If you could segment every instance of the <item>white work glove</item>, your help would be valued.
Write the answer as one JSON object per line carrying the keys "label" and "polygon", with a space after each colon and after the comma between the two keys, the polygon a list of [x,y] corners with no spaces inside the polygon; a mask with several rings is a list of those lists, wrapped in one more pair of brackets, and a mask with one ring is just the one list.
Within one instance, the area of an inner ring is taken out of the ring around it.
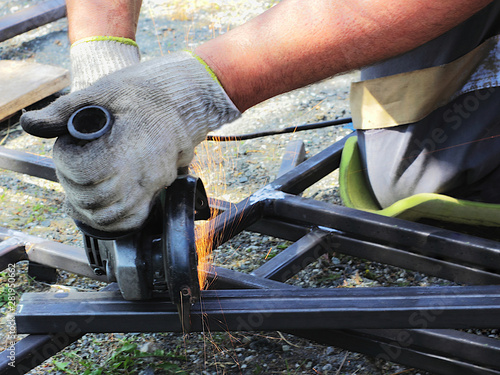
{"label": "white work glove", "polygon": [[79,40],[71,45],[70,51],[70,55],[72,79],[71,90],[73,92],[80,90],[89,86],[101,78],[108,74],[140,62],[140,54],[138,46],[135,41],[127,38],[107,36],[96,36]]}
{"label": "white work glove", "polygon": [[[139,228],[147,218],[154,196],[162,187],[170,185],[176,177],[178,168],[188,166],[193,156],[195,146],[205,139],[207,133],[236,118],[241,115],[206,64],[189,53],[183,52],[169,55],[123,69],[104,77],[91,86],[62,97],[44,109],[25,113],[21,119],[21,124],[27,132],[40,137],[59,137],[54,146],[53,155],[58,178],[66,193],[66,207],[72,217],[97,230],[109,232],[127,231]],[[88,105],[99,105],[108,109],[114,116],[114,124],[109,132],[97,139],[84,144],[68,135],[67,122],[73,111]]]}

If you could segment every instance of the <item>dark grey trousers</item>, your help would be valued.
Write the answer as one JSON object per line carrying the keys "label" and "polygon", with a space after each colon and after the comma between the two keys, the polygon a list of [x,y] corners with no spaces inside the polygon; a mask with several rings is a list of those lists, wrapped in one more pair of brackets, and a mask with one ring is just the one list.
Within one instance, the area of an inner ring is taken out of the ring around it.
{"label": "dark grey trousers", "polygon": [[[419,193],[440,193],[463,199],[494,203],[500,203],[500,86],[464,94],[443,107],[436,110],[423,120],[416,123],[383,129],[358,131],[358,140],[366,174],[374,194],[382,207],[386,207],[403,198]],[[462,24],[425,45],[401,56],[367,68],[362,71],[362,79],[370,79],[444,64],[459,58],[479,45],[490,37],[500,34],[500,0],[497,0]]]}

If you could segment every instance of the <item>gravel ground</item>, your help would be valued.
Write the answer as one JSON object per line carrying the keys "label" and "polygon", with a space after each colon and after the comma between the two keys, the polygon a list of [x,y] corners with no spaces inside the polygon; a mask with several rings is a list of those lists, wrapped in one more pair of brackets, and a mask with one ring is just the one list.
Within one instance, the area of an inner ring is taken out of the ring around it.
{"label": "gravel ground", "polygon": [[[324,346],[279,332],[239,333],[207,333],[185,336],[174,334],[89,334],[29,374],[167,374],[172,373],[207,374],[426,374],[392,363],[385,363],[335,347]],[[239,142],[220,143],[205,142],[198,148],[196,159],[199,163],[209,195],[233,202],[237,202],[275,178],[284,148],[290,140],[301,139],[305,142],[308,156],[313,155],[351,131],[346,128],[329,128]],[[277,1],[201,0],[190,2],[145,0],[137,37],[143,59],[194,46],[243,22],[273,5]],[[71,245],[81,245],[81,239],[71,220],[60,210],[64,195],[58,184],[3,170],[0,179],[0,225]],[[345,117],[349,116],[348,95],[350,82],[358,77],[356,71],[274,98],[248,111],[237,121],[222,128],[217,134],[241,134]],[[428,285],[442,282],[421,274],[340,255],[321,258],[292,279],[291,283],[305,287],[352,287],[402,285]],[[61,20],[0,44],[0,59],[22,59],[69,68],[66,20]],[[214,263],[229,268],[249,272],[290,244],[284,240],[245,232],[214,251]],[[75,288],[79,290],[93,290],[103,287],[99,283],[61,271],[57,286],[44,284],[31,279],[26,274],[26,264],[20,262],[16,269],[16,292],[51,290],[58,288]],[[15,116],[1,124],[1,145],[44,155],[50,155],[53,141],[39,139],[23,134]],[[337,175],[334,173],[304,192],[303,196],[340,204],[337,192]],[[0,16],[41,1],[17,1],[0,1]],[[7,312],[4,304],[0,337],[0,350],[4,349]],[[132,366],[127,370],[122,369],[126,362]],[[6,283],[6,274],[0,274],[1,280]]]}

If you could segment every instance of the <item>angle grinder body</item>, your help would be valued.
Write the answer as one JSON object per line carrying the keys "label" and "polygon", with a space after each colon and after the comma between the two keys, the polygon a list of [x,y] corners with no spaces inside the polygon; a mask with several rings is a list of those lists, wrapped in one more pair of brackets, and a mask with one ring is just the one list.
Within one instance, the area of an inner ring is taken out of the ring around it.
{"label": "angle grinder body", "polygon": [[[148,218],[142,228],[133,232],[120,232],[110,233],[96,230],[81,222],[74,221],[84,235],[84,244],[89,263],[96,274],[100,276],[106,275],[109,282],[117,282],[124,300],[146,300],[154,298],[169,298],[177,306],[184,331],[189,331],[189,320],[190,306],[199,299],[200,291],[197,267],[198,262],[196,250],[194,225],[196,220],[207,220],[210,215],[208,200],[203,184],[200,179],[187,174],[187,168],[178,171],[178,178],[169,186],[158,192]],[[111,127],[113,123],[112,114],[104,108],[97,106],[89,106],[80,109],[73,114],[68,123],[68,130],[71,136],[84,142],[90,142],[104,135]]]}

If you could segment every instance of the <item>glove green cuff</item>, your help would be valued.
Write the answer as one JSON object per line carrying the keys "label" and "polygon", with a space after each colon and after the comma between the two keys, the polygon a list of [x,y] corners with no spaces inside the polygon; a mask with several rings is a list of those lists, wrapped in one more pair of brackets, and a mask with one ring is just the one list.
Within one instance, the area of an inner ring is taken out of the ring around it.
{"label": "glove green cuff", "polygon": [[187,52],[193,56],[197,61],[203,65],[205,69],[209,74],[215,82],[217,82],[222,88],[222,85],[218,79],[216,75],[210,67],[203,59],[192,52],[187,50],[185,51]]}
{"label": "glove green cuff", "polygon": [[210,76],[213,80],[213,81],[217,83],[222,90],[222,93],[231,107],[232,107],[232,110],[238,113],[238,117],[241,114],[239,110],[235,105],[232,100],[227,94],[223,86],[219,80],[216,75],[207,63],[200,57],[195,54],[191,51],[187,50],[183,50],[189,54],[199,62]]}
{"label": "glove green cuff", "polygon": [[138,45],[134,40],[127,38],[122,37],[104,36],[92,36],[94,37],[89,37],[81,39],[75,42],[70,46],[74,47],[82,43],[101,41],[110,41],[119,43],[133,46],[138,47]]}

